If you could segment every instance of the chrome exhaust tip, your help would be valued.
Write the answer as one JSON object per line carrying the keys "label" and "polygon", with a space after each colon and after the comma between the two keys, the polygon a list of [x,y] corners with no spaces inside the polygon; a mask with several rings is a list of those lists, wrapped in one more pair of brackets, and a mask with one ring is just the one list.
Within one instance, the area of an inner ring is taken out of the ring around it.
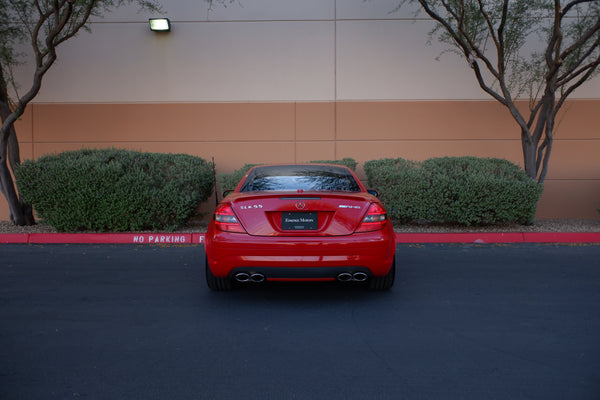
{"label": "chrome exhaust tip", "polygon": [[359,282],[363,282],[367,280],[368,279],[368,275],[366,273],[362,272],[357,272],[352,275],[352,279],[355,281]]}
{"label": "chrome exhaust tip", "polygon": [[343,272],[337,275],[337,279],[342,282],[348,282],[352,280],[353,278],[352,274],[347,272]]}
{"label": "chrome exhaust tip", "polygon": [[252,273],[254,274],[250,275],[250,279],[252,282],[259,283],[264,281],[265,280],[265,276],[263,274],[257,273]]}
{"label": "chrome exhaust tip", "polygon": [[235,279],[239,282],[248,282],[251,278],[251,277],[248,273],[242,272],[235,274]]}

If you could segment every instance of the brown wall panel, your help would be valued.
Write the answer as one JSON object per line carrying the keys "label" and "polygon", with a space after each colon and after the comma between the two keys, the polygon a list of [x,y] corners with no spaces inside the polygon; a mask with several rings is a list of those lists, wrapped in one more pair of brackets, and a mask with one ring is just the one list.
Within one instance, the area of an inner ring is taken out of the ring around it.
{"label": "brown wall panel", "polygon": [[331,141],[326,142],[322,141],[317,141],[313,142],[296,142],[296,153],[295,162],[306,162],[320,160],[336,160],[336,146],[335,142]]}
{"label": "brown wall panel", "polygon": [[599,158],[600,152],[600,140],[554,140],[547,179],[600,179],[600,162]]}
{"label": "brown wall panel", "polygon": [[35,145],[35,152],[42,154],[53,153],[84,148],[104,148],[115,147],[141,151],[172,153],[184,153],[199,156],[209,161],[214,157],[219,172],[231,172],[246,163],[280,163],[293,162],[295,155],[294,142],[233,142],[229,143],[207,142],[177,142],[171,143],[153,142],[139,143],[115,142],[113,143],[76,143],[64,144],[44,143]]}
{"label": "brown wall panel", "polygon": [[566,103],[557,118],[556,123],[556,127],[554,135],[556,140],[565,139],[600,139],[600,100],[574,100]]}
{"label": "brown wall panel", "polygon": [[337,143],[338,158],[352,157],[361,162],[369,160],[384,158],[395,158],[399,157],[411,160],[419,161],[434,157],[453,156],[467,156],[472,155],[476,156],[505,158],[517,163],[521,162],[520,142],[516,141],[489,140],[483,141],[470,140],[452,141],[435,141],[342,141]]}
{"label": "brown wall panel", "polygon": [[600,180],[546,180],[544,184],[544,192],[538,205],[536,217],[542,219],[568,218],[579,219],[598,219],[600,206]]}
{"label": "brown wall panel", "polygon": [[294,140],[295,112],[294,103],[184,103],[180,104],[45,104],[35,105],[35,118],[34,125],[36,141],[41,143],[48,142],[100,142],[157,141],[169,142],[176,141],[185,141]]}
{"label": "brown wall panel", "polygon": [[18,139],[20,144],[25,143],[31,143],[33,140],[33,113],[31,105],[30,107],[27,107],[24,113],[15,123],[15,127]]}
{"label": "brown wall panel", "polygon": [[336,105],[332,102],[325,102],[321,103],[296,103],[296,140],[300,141],[331,140],[335,140],[335,111]]}
{"label": "brown wall panel", "polygon": [[0,196],[0,220],[4,221],[8,221],[10,218],[10,214],[7,201],[6,200],[4,196]]}
{"label": "brown wall panel", "polygon": [[[194,154],[209,160],[214,157],[218,172],[230,172],[247,163],[280,163],[351,157],[360,162],[387,157],[400,157],[417,160],[440,156],[457,156],[468,155],[505,158],[522,165],[522,157],[518,129],[501,106],[491,101],[358,102],[208,103],[158,104],[34,104],[17,124],[22,159],[38,157],[44,154],[88,147],[118,147],[144,151]],[[556,135],[545,192],[539,206],[538,218],[600,218],[595,209],[600,208],[600,164],[597,159],[600,149],[600,131],[598,121],[600,100],[582,100],[569,103]],[[0,199],[0,219],[8,220],[8,208],[4,199]],[[359,176],[364,180],[364,173],[359,166]]]}
{"label": "brown wall panel", "polygon": [[468,139],[472,140],[493,138],[498,139],[519,139],[519,132],[517,124],[513,122],[504,108],[496,102],[450,101],[442,102],[435,101],[431,102],[340,102],[337,106],[337,140],[363,140],[367,138],[371,140],[461,140]]}
{"label": "brown wall panel", "polygon": [[[445,101],[399,102],[340,102],[337,106],[337,138],[341,140],[362,140],[366,138],[385,140],[394,140],[411,139],[420,140],[439,139],[443,140],[516,139],[520,139],[520,129],[505,107],[494,101]],[[566,103],[557,119],[558,127],[555,139],[600,139],[600,100],[577,100]],[[519,102],[518,106],[524,116],[528,117],[528,102]]]}

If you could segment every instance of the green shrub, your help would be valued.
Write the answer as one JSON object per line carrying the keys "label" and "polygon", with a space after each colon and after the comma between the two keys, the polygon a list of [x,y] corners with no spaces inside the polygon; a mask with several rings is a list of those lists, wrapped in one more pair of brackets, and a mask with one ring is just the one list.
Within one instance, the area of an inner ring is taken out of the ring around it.
{"label": "green shrub", "polygon": [[529,224],[533,222],[537,203],[541,195],[543,187],[530,178],[516,165],[506,160],[470,157],[445,157],[416,162],[399,159],[387,159],[368,161],[364,166],[369,186],[379,191],[380,196],[392,218],[402,223],[423,222],[469,225],[484,225],[516,222],[522,224]]}
{"label": "green shrub", "polygon": [[207,199],[213,191],[214,181],[213,165],[200,158],[184,154],[166,154],[146,153],[116,149],[94,150],[86,149],[41,157],[36,161],[25,161],[16,172],[18,188],[25,201],[31,203],[39,218],[60,231],[90,230],[95,231],[126,231],[175,229],[193,216],[199,204]]}
{"label": "green shrub", "polygon": [[244,166],[238,169],[231,173],[220,173],[218,176],[218,183],[221,191],[231,190],[235,189],[238,183],[251,168],[260,164],[245,164]]}

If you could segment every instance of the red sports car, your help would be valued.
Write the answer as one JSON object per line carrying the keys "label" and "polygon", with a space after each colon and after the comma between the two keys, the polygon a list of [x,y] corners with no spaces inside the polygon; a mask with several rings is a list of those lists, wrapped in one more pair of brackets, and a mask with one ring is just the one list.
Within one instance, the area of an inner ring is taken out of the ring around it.
{"label": "red sports car", "polygon": [[393,227],[382,204],[372,192],[367,191],[351,170],[343,166],[324,164],[300,164],[296,165],[267,165],[254,167],[243,177],[237,186],[216,208],[206,234],[206,281],[211,290],[231,290],[234,282],[247,283],[269,281],[321,281],[366,282],[371,289],[386,290],[393,286],[395,274],[395,243]]}

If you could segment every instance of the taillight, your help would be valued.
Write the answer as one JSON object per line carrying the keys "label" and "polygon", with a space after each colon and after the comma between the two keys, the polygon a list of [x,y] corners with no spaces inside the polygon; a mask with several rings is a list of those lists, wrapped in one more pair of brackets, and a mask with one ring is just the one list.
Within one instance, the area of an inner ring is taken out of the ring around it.
{"label": "taillight", "polygon": [[372,203],[369,208],[361,224],[355,232],[366,232],[379,230],[384,228],[387,220],[387,216],[386,212],[383,207],[376,203]]}
{"label": "taillight", "polygon": [[233,210],[229,204],[220,204],[217,208],[214,213],[214,219],[216,228],[222,231],[241,233],[245,233],[244,229],[237,219],[233,211]]}

